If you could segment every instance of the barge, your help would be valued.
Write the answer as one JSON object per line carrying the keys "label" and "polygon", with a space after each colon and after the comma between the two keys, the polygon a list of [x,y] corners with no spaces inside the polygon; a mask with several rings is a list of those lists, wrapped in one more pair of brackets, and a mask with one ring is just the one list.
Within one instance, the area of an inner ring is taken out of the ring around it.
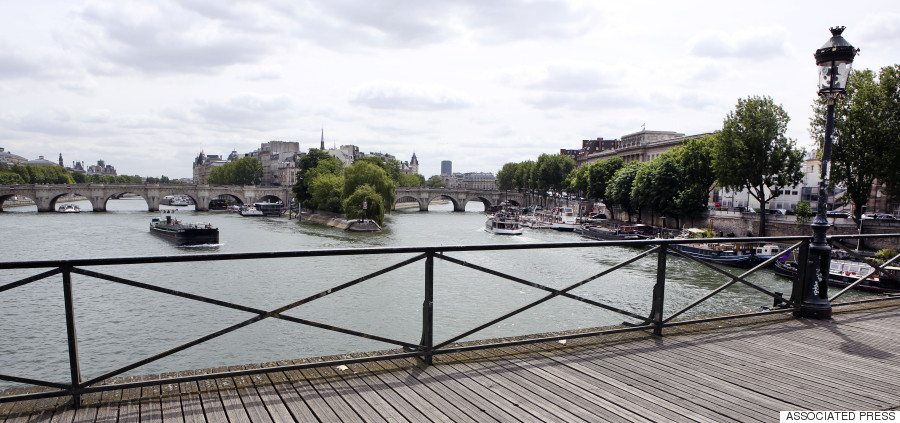
{"label": "barge", "polygon": [[196,245],[219,244],[219,230],[210,224],[203,224],[185,223],[173,218],[171,215],[167,215],[163,221],[161,218],[152,218],[150,225],[150,232],[155,235],[168,240],[180,246],[185,245]]}

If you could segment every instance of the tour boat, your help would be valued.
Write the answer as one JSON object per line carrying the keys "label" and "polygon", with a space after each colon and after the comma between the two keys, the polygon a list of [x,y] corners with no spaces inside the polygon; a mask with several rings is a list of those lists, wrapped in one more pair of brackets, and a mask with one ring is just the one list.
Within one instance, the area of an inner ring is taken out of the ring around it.
{"label": "tour boat", "polygon": [[80,213],[81,211],[80,207],[76,205],[70,204],[66,204],[64,205],[60,205],[58,208],[58,212],[63,213]]}
{"label": "tour boat", "polygon": [[241,216],[263,216],[264,214],[263,212],[252,205],[242,205],[239,212]]}
{"label": "tour boat", "polygon": [[495,234],[502,235],[519,235],[523,234],[524,230],[521,226],[516,215],[510,214],[503,212],[499,212],[488,217],[485,223],[485,231]]}
{"label": "tour boat", "polygon": [[203,224],[185,223],[173,218],[171,215],[166,215],[164,221],[160,218],[152,218],[150,225],[150,232],[155,235],[159,236],[173,242],[177,245],[194,245],[219,244],[219,230],[210,224]]}

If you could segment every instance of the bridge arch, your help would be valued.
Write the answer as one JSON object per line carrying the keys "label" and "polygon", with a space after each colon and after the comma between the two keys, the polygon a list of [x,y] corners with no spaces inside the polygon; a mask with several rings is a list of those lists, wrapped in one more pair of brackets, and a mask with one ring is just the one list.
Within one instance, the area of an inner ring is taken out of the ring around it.
{"label": "bridge arch", "polygon": [[420,198],[406,193],[402,193],[399,195],[397,195],[394,203],[391,210],[396,210],[397,205],[400,203],[416,203],[419,211],[427,211],[427,204],[423,204]]}
{"label": "bridge arch", "polygon": [[427,211],[429,206],[431,202],[437,199],[444,199],[448,200],[452,203],[453,207],[453,211],[465,211],[465,206],[466,202],[465,198],[457,198],[450,194],[439,193],[436,195],[430,196],[425,203],[425,207],[423,211]]}

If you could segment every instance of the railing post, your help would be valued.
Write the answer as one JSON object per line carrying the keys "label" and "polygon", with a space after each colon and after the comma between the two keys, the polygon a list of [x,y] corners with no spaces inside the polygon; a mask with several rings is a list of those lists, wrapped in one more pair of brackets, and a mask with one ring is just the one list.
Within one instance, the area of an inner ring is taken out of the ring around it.
{"label": "railing post", "polygon": [[423,316],[422,337],[420,343],[424,348],[423,360],[426,365],[432,365],[433,337],[433,292],[434,251],[429,250],[425,262],[425,297],[423,303]]}
{"label": "railing post", "polygon": [[72,388],[73,407],[78,408],[80,405],[81,378],[76,329],[74,317],[74,310],[71,277],[71,267],[64,267],[62,269],[66,323],[67,332],[69,363]]}
{"label": "railing post", "polygon": [[654,323],[654,335],[662,336],[663,318],[664,292],[666,276],[666,269],[667,245],[661,245],[657,253],[658,258],[657,269],[657,279],[653,289],[653,293],[651,313],[651,318]]}

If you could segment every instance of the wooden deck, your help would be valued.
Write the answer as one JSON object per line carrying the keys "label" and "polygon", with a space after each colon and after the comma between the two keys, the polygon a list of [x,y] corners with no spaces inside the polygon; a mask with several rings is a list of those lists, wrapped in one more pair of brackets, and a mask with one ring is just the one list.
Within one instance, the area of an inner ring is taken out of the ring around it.
{"label": "wooden deck", "polygon": [[185,421],[189,422],[380,421],[440,422],[449,421],[607,421],[630,422],[687,421],[718,422],[777,421],[780,410],[883,410],[900,408],[900,301],[850,312],[837,309],[832,322],[772,316],[740,324],[719,322],[708,326],[671,330],[662,338],[642,334],[616,338],[569,340],[565,345],[527,346],[435,357],[435,366],[421,367],[414,361],[377,362],[350,366],[349,370],[322,368],[125,390],[84,397],[87,404],[76,410],[64,398],[0,404],[0,423],[27,422],[110,422]]}

